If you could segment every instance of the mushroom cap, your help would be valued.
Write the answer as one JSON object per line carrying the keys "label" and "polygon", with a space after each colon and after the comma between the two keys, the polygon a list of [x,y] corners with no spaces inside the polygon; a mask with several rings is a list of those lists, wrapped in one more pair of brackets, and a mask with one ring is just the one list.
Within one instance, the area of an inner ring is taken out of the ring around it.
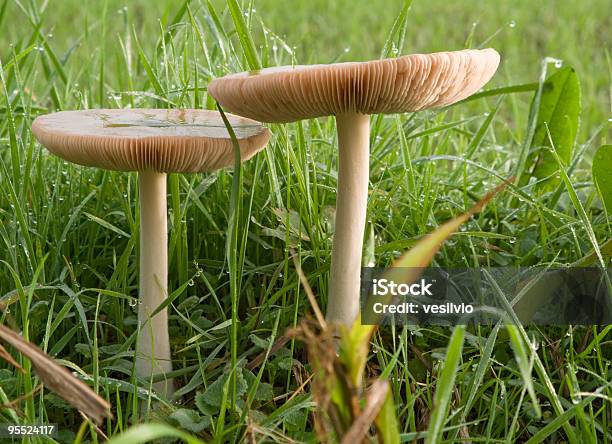
{"label": "mushroom cap", "polygon": [[344,113],[383,114],[407,112],[446,106],[469,96],[482,87],[494,74],[501,58],[493,48],[481,50],[468,50],[411,55],[395,58],[364,62],[358,62],[266,68],[258,71],[233,74],[213,80],[208,87],[209,93],[226,109],[234,113],[264,122],[289,122]]}
{"label": "mushroom cap", "polygon": [[[229,134],[218,111],[182,109],[97,109],[91,110],[57,112],[37,117],[32,125],[32,130],[38,141],[54,154],[72,163],[112,170],[126,171],[191,172],[213,171],[234,164],[234,148]],[[227,118],[234,131],[240,147],[242,160],[249,159],[266,145],[269,139],[269,130],[256,121],[225,113]]]}

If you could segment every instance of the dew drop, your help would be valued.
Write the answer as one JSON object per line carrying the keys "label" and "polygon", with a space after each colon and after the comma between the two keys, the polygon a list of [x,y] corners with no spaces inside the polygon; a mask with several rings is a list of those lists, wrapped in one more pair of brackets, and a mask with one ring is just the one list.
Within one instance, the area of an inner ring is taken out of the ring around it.
{"label": "dew drop", "polygon": [[130,308],[131,307],[135,307],[138,303],[137,299],[135,298],[131,298],[129,301]]}
{"label": "dew drop", "polygon": [[554,64],[555,68],[561,68],[563,65],[563,61],[561,60],[556,60]]}
{"label": "dew drop", "polygon": [[195,284],[194,280],[192,278],[188,283],[189,286],[194,286]]}
{"label": "dew drop", "polygon": [[515,20],[511,20],[508,24],[509,27],[511,28],[515,28],[516,26],[516,22]]}

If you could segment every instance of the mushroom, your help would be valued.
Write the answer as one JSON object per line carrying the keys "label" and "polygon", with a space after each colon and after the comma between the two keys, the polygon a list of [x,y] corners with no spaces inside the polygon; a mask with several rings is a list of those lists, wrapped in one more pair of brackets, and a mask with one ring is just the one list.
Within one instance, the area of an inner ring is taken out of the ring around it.
{"label": "mushroom", "polygon": [[208,88],[209,93],[226,109],[233,113],[264,122],[283,123],[333,115],[336,119],[339,152],[336,211],[336,223],[332,251],[331,272],[326,316],[329,321],[349,325],[355,320],[359,307],[360,272],[367,203],[369,167],[369,115],[376,113],[389,114],[443,107],[468,97],[482,87],[496,71],[500,58],[496,50],[467,50],[413,55],[367,62],[354,62],[323,65],[278,67],[229,75],[213,80]]}
{"label": "mushroom", "polygon": [[[147,109],[100,109],[94,110],[57,112],[36,118],[31,128],[38,141],[54,154],[73,163],[110,170],[127,171],[138,171],[140,210],[140,301],[138,315],[140,329],[137,346],[136,369],[138,376],[147,378],[156,373],[168,374],[172,369],[168,332],[167,309],[163,309],[152,318],[151,315],[167,297],[167,211],[166,174],[171,172],[188,173],[211,171],[233,165],[235,157],[232,141],[219,113],[215,111]],[[249,159],[265,146],[269,138],[269,131],[256,121],[226,114],[239,142],[242,160]],[[158,392],[168,398],[173,392],[173,383],[168,379],[153,385]]]}

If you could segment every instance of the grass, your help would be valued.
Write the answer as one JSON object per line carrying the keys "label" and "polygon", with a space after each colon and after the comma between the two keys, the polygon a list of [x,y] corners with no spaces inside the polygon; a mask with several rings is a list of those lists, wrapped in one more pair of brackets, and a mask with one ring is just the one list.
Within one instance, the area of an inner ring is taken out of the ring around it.
{"label": "grass", "polygon": [[[205,91],[210,78],[262,64],[269,65],[377,58],[385,46],[398,54],[490,45],[501,51],[504,62],[489,88],[538,82],[543,57],[557,57],[576,69],[582,88],[581,124],[570,167],[557,192],[544,192],[529,184],[511,186],[442,247],[433,264],[441,266],[565,265],[579,261],[610,238],[610,220],[592,183],[590,163],[597,146],[610,141],[611,81],[608,34],[612,26],[606,0],[542,2],[413,1],[402,46],[401,32],[388,36],[403,3],[380,1],[291,2],[261,0],[233,15],[222,1],[45,2],[0,0],[0,281],[1,323],[11,326],[75,371],[113,404],[115,419],[102,425],[106,436],[118,435],[136,422],[143,384],[132,373],[137,296],[138,230],[136,175],[76,167],[49,155],[35,141],[28,126],[36,115],[58,109],[101,107],[216,107]],[[164,421],[203,440],[234,441],[253,438],[276,441],[316,439],[309,415],[314,406],[306,383],[310,368],[302,343],[293,340],[269,354],[258,368],[247,364],[311,310],[290,256],[293,249],[321,305],[325,306],[333,221],[337,151],[332,118],[272,127],[271,146],[243,167],[237,182],[230,171],[204,175],[171,175],[168,182],[171,337],[182,403],[151,406],[143,429],[152,436],[181,433],[149,423]],[[421,438],[431,419],[442,439],[505,442],[521,441],[612,442],[612,327],[500,328],[465,329],[384,327],[373,335],[367,375],[388,374],[404,441]],[[443,111],[373,118],[366,254],[383,267],[445,221],[465,211],[503,178],[516,174],[530,125],[529,106],[535,92],[510,88],[508,94],[485,97]],[[0,406],[0,422],[59,422],[62,442],[99,442],[96,432],[52,392],[39,389],[40,382],[23,358],[24,374],[0,362],[0,405],[19,399],[9,408]],[[226,253],[230,203],[241,207],[230,258]],[[234,20],[253,6],[239,33]],[[514,359],[518,343],[527,362]],[[439,389],[446,380],[455,390]],[[441,399],[449,409],[436,408]]]}

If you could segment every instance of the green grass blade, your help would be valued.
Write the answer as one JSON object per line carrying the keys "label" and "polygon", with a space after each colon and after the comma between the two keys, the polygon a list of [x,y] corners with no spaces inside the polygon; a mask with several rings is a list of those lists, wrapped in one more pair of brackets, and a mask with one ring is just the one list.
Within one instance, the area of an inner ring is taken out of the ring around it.
{"label": "green grass blade", "polygon": [[227,0],[227,5],[231,15],[242,49],[244,55],[250,70],[256,70],[261,69],[261,64],[258,53],[255,48],[255,45],[244,18],[242,10],[236,0]]}
{"label": "green grass blade", "polygon": [[612,215],[612,145],[603,145],[598,149],[593,158],[592,165],[592,172],[593,180],[604,205],[605,210],[610,218]]}
{"label": "green grass blade", "polygon": [[450,106],[454,106],[487,97],[491,97],[501,95],[525,92],[535,91],[539,88],[539,83],[527,83],[525,84],[521,84],[489,89],[475,94]]}
{"label": "green grass blade", "polygon": [[144,444],[156,440],[177,439],[188,444],[204,444],[204,442],[188,434],[168,425],[159,423],[149,423],[135,426],[120,434],[113,437],[107,441],[107,444]]}
{"label": "green grass blade", "polygon": [[[551,147],[550,153],[551,152],[558,165],[559,171],[561,178],[565,185],[574,208],[583,224],[588,238],[590,241],[596,255],[603,270],[606,269],[606,264],[601,253],[597,239],[593,229],[592,224],[587,214],[565,169],[565,165],[557,152],[553,140],[548,132],[549,140]],[[612,285],[609,278],[608,273],[603,273],[607,280],[608,287],[612,292]]]}
{"label": "green grass blade", "polygon": [[514,351],[516,360],[526,389],[530,397],[537,416],[541,417],[541,410],[535,391],[532,380],[532,360],[527,355],[523,342],[516,326],[509,323],[506,327],[509,334],[511,344]]}
{"label": "green grass blade", "polygon": [[382,59],[401,55],[403,49],[406,31],[407,29],[407,19],[410,8],[412,4],[413,0],[404,0],[402,8],[399,14],[396,18],[383,47],[380,57]]}
{"label": "green grass blade", "polygon": [[450,406],[453,390],[462,352],[465,329],[464,325],[459,325],[454,328],[448,344],[444,364],[441,373],[437,380],[434,398],[434,407],[430,417],[428,431],[425,440],[425,444],[434,444],[440,442],[445,419]]}
{"label": "green grass blade", "polygon": [[546,438],[547,438],[561,428],[565,424],[569,422],[576,414],[578,409],[586,406],[596,398],[591,396],[583,399],[580,402],[553,419],[530,438],[525,444],[538,444],[544,442]]}
{"label": "green grass blade", "polygon": [[232,306],[231,345],[231,357],[232,371],[230,379],[230,398],[232,407],[236,405],[236,374],[238,354],[238,310],[241,278],[241,271],[239,267],[238,248],[240,235],[239,230],[240,225],[242,193],[242,186],[243,178],[240,147],[233,129],[221,107],[218,104],[218,109],[221,114],[224,123],[231,138],[234,149],[234,169],[232,179],[232,185],[230,201],[230,219],[228,225],[226,255],[230,277],[230,287]]}

